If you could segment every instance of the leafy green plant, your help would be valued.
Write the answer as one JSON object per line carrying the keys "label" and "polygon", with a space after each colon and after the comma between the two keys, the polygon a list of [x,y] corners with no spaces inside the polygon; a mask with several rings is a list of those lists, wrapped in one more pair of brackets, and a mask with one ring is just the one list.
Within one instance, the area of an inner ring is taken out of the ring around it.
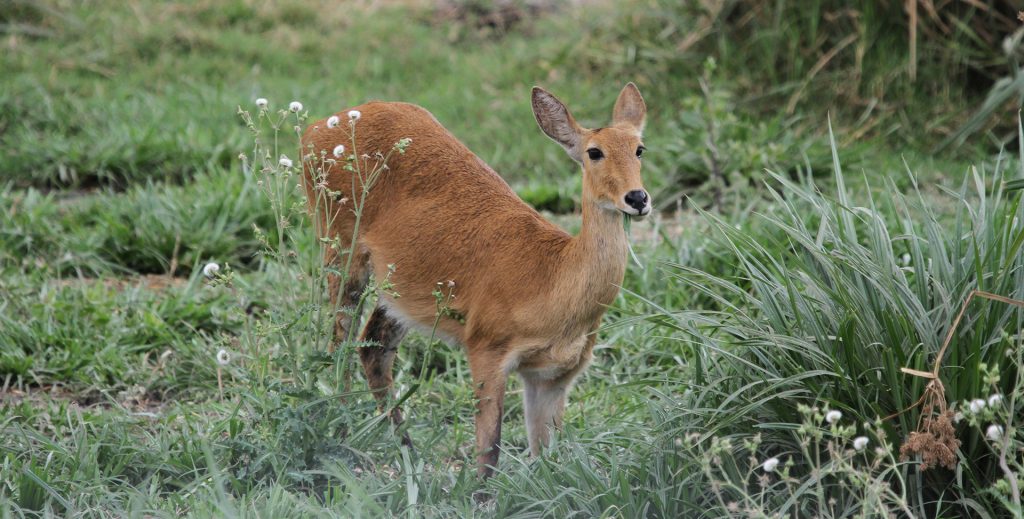
{"label": "leafy green plant", "polygon": [[716,74],[717,65],[713,57],[705,61],[699,82],[700,94],[683,97],[679,111],[668,123],[664,131],[665,144],[653,160],[653,167],[662,171],[666,178],[659,180],[665,184],[656,199],[663,208],[671,208],[684,197],[699,206],[722,210],[723,196],[749,192],[750,188],[762,186],[764,179],[764,169],[768,168],[794,178],[802,171],[813,171],[827,164],[827,155],[817,152],[816,139],[801,135],[797,118],[754,119],[741,114],[735,93],[724,86]]}

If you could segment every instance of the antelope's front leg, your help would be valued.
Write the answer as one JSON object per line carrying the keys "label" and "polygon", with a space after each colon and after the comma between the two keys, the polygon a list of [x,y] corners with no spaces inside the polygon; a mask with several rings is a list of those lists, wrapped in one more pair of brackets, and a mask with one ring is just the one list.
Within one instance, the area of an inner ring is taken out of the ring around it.
{"label": "antelope's front leg", "polygon": [[520,372],[524,385],[524,411],[530,449],[532,455],[537,456],[550,442],[550,428],[561,429],[566,403],[567,394],[571,388],[575,379],[587,366],[592,358],[592,351],[597,339],[596,333],[592,331],[581,338],[583,345],[571,362],[575,363],[574,367],[557,376],[549,378],[542,376],[544,371],[535,371],[525,370]]}
{"label": "antelope's front leg", "polygon": [[490,477],[498,462],[503,412],[503,402],[505,394],[507,375],[500,358],[485,351],[475,351],[470,350],[470,366],[477,403],[476,426],[476,439],[478,475],[484,478]]}
{"label": "antelope's front leg", "polygon": [[530,374],[523,374],[524,392],[524,413],[530,451],[532,455],[537,456],[550,442],[550,427],[561,428],[568,389],[571,384],[571,379],[560,378],[552,380],[544,380]]}

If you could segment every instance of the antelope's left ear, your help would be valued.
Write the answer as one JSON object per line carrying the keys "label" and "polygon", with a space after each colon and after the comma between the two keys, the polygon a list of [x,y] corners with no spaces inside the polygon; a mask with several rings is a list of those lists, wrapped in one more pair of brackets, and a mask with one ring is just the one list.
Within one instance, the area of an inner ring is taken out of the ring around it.
{"label": "antelope's left ear", "polygon": [[613,110],[613,118],[612,122],[613,126],[626,125],[630,126],[642,133],[645,124],[646,108],[644,101],[638,89],[634,83],[629,82],[622,90],[618,97]]}

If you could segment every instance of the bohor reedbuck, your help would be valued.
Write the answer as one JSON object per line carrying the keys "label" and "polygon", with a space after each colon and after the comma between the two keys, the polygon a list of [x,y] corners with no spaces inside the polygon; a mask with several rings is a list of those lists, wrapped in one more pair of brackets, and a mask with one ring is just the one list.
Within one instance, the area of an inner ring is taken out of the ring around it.
{"label": "bohor reedbuck", "polygon": [[[653,207],[640,175],[646,105],[635,84],[628,83],[616,99],[610,126],[593,129],[580,127],[561,100],[539,87],[532,88],[532,109],[541,130],[582,166],[582,228],[576,237],[566,233],[521,200],[506,182],[421,107],[400,102],[371,102],[338,112],[334,120],[324,119],[309,126],[303,135],[305,192],[322,238],[337,239],[343,246],[332,248],[323,260],[330,266],[329,293],[337,312],[335,339],[344,339],[359,322],[354,310],[371,276],[390,280],[391,288],[381,293],[360,338],[375,345],[358,348],[367,381],[376,398],[384,405],[392,384],[392,367],[398,344],[409,328],[432,329],[438,317],[437,284],[452,295],[436,326],[436,334],[465,347],[477,400],[476,441],[479,474],[487,477],[497,463],[507,377],[515,371],[523,381],[525,417],[530,451],[536,455],[549,441],[550,427],[559,428],[572,382],[590,362],[601,318],[618,293],[626,267],[628,247],[623,215],[643,218]],[[403,154],[394,153],[363,199],[359,196],[366,178],[339,164],[361,158],[350,153],[386,152],[405,137],[413,140]],[[339,144],[351,148],[341,160],[332,155]],[[390,416],[397,425],[403,418],[397,407]],[[332,194],[316,203],[319,189]],[[358,224],[354,203],[362,199]],[[343,287],[338,273],[349,267]],[[348,259],[348,243],[355,245]]]}

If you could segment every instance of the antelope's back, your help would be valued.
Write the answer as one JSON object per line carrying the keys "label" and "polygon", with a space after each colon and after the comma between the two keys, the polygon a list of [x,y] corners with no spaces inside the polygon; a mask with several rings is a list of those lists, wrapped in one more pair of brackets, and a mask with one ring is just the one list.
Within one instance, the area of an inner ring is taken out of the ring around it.
{"label": "antelope's back", "polygon": [[[524,203],[503,179],[442,126],[427,110],[407,103],[373,102],[352,108],[362,113],[356,122],[354,147],[346,110],[337,114],[342,122],[337,128],[327,128],[325,119],[309,126],[303,139],[307,150],[311,144],[315,158],[324,153],[329,159],[336,145],[345,144],[345,156],[355,152],[364,171],[377,165],[376,152],[386,155],[401,138],[413,139],[404,154],[392,153],[387,168],[368,192],[359,229],[360,241],[369,251],[378,276],[385,275],[388,264],[396,267],[391,279],[401,296],[393,303],[414,320],[432,321],[437,306],[432,293],[438,282],[456,281],[456,310],[470,312],[502,302],[521,301],[533,294],[548,292],[551,256],[559,253],[570,236],[545,220],[531,207]],[[331,190],[340,191],[350,204],[359,196],[360,182],[338,164],[328,169],[327,182]],[[352,229],[345,223],[354,218],[352,211],[339,210],[334,231],[340,234]],[[492,309],[489,313],[508,310]]]}
{"label": "antelope's back", "polygon": [[[363,216],[364,221],[371,222],[391,202],[404,204],[444,197],[464,208],[471,193],[496,205],[522,204],[506,182],[441,125],[427,110],[413,104],[393,102],[371,102],[351,108],[361,113],[354,125],[354,138],[346,109],[337,113],[340,123],[336,128],[327,128],[326,118],[308,126],[303,138],[303,152],[313,152],[313,161],[305,161],[307,173],[316,176],[316,170],[323,169],[330,190],[341,192],[343,197],[352,200],[359,195],[362,183],[343,167],[344,161],[354,154],[364,177],[382,162],[381,157],[387,156],[399,140],[408,138],[413,140],[404,154],[393,152],[387,162],[387,168],[370,190]],[[333,152],[339,144],[346,148],[343,157],[335,159]]]}

